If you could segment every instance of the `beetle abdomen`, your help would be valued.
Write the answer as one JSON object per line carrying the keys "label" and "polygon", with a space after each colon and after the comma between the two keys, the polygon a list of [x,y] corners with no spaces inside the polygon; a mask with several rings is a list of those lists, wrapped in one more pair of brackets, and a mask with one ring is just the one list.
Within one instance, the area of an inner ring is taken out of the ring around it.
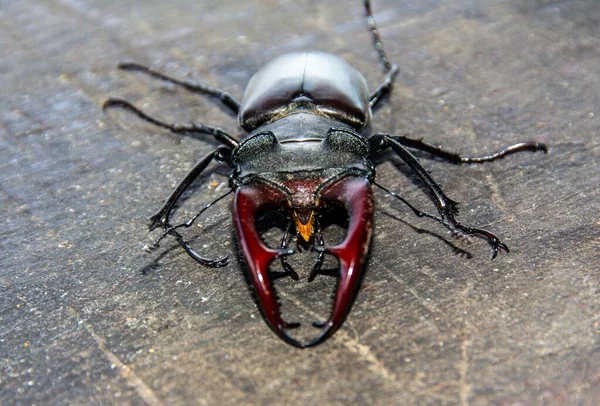
{"label": "beetle abdomen", "polygon": [[267,123],[275,121],[287,115],[302,111],[322,115],[347,124],[360,131],[370,123],[371,113],[368,87],[362,74],[340,58],[331,54],[320,52],[305,52],[285,54],[275,59],[258,71],[251,79],[244,93],[238,118],[240,124],[245,130],[250,131]]}

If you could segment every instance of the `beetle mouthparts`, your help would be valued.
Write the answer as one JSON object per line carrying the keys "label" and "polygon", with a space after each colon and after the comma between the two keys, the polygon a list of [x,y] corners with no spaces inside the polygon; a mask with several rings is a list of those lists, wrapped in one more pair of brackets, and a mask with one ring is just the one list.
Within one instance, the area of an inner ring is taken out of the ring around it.
{"label": "beetle mouthparts", "polygon": [[302,210],[294,210],[293,215],[296,227],[298,233],[302,238],[305,242],[309,242],[313,234],[314,230],[314,210],[300,211]]}

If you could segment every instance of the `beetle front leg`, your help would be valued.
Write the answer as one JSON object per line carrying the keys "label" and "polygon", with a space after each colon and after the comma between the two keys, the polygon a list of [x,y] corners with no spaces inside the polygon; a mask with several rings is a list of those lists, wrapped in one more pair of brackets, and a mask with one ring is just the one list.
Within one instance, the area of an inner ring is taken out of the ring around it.
{"label": "beetle front leg", "polygon": [[215,267],[221,267],[227,265],[228,261],[228,256],[215,260],[203,257],[196,253],[176,230],[183,227],[189,228],[198,217],[205,211],[214,204],[229,195],[231,191],[221,196],[212,202],[204,206],[202,210],[186,222],[176,226],[169,225],[169,218],[174,207],[184,192],[203,171],[213,159],[218,161],[222,161],[227,159],[224,154],[228,157],[231,151],[225,147],[219,147],[198,161],[179,184],[175,188],[164,204],[150,219],[149,227],[150,231],[160,227],[165,230],[155,243],[155,247],[165,237],[169,235],[173,236],[177,241],[191,257],[204,266]]}
{"label": "beetle front leg", "polygon": [[185,191],[213,160],[222,161],[228,160],[231,151],[225,147],[220,147],[205,156],[197,162],[184,178],[175,188],[161,208],[153,215],[149,218],[150,222],[149,226],[150,232],[159,227],[167,229],[170,214],[180,197]]}
{"label": "beetle front leg", "polygon": [[390,136],[389,138],[394,140],[406,147],[417,149],[428,153],[449,162],[457,165],[490,162],[507,156],[515,153],[527,151],[535,152],[539,151],[548,152],[547,146],[543,143],[533,141],[523,142],[512,145],[497,152],[488,155],[477,157],[466,157],[454,152],[447,151],[438,146],[431,145],[424,142],[420,139],[412,139],[405,136]]}
{"label": "beetle front leg", "polygon": [[229,195],[234,191],[231,190],[209,203],[204,206],[199,212],[187,221],[178,225],[174,226],[169,225],[167,220],[164,227],[166,229],[163,233],[157,240],[153,245],[158,246],[161,240],[165,238],[167,235],[171,235],[175,231],[181,228],[188,228],[192,226],[196,219],[212,206]]}
{"label": "beetle front leg", "polygon": [[416,209],[405,200],[393,193],[390,193],[410,207],[417,216],[422,217],[427,217],[438,221],[456,235],[473,236],[486,240],[493,250],[492,259],[496,257],[499,251],[509,252],[508,247],[503,243],[492,233],[483,229],[468,227],[459,223],[455,218],[458,213],[458,203],[446,196],[440,187],[412,154],[401,144],[396,140],[388,135],[379,133],[373,136],[369,140],[374,151],[380,151],[390,146],[394,151],[413,171],[428,187],[435,197],[434,201],[438,209],[440,217],[422,212]]}

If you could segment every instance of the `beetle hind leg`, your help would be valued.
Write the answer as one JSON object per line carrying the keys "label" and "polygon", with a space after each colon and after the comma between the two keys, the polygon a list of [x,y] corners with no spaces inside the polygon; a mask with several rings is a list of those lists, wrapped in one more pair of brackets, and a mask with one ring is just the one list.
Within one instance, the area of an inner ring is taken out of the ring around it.
{"label": "beetle hind leg", "polygon": [[238,114],[240,107],[240,103],[229,93],[204,83],[200,83],[189,80],[180,80],[166,75],[141,64],[134,62],[122,62],[118,64],[118,69],[129,71],[135,71],[143,73],[149,76],[184,88],[190,92],[214,97],[219,99],[221,103],[235,114]]}
{"label": "beetle hind leg", "polygon": [[387,75],[383,83],[380,84],[370,96],[370,107],[374,108],[384,98],[390,93],[395,79],[399,71],[399,67],[396,65],[390,62],[384,49],[382,40],[376,25],[372,12],[370,2],[369,0],[365,0],[364,5],[366,13],[367,24],[370,32],[371,32],[373,45],[379,56],[380,61]]}

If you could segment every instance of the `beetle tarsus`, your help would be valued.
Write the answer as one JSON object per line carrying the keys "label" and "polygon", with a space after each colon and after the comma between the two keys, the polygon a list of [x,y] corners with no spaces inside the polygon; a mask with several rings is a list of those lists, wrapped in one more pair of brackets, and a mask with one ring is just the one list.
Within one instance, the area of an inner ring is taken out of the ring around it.
{"label": "beetle tarsus", "polygon": [[498,254],[503,251],[507,253],[510,251],[507,245],[501,241],[496,235],[484,229],[467,227],[459,223],[454,218],[448,222],[443,221],[442,224],[443,224],[459,237],[476,237],[484,240],[492,247],[492,260],[496,258]]}

